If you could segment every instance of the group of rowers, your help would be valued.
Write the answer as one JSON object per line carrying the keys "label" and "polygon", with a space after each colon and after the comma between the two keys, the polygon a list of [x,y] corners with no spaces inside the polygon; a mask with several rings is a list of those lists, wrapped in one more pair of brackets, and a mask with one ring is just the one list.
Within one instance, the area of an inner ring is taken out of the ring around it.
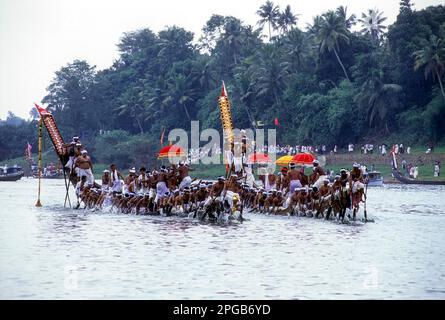
{"label": "group of rowers", "polygon": [[218,221],[221,217],[243,220],[243,211],[280,215],[288,215],[311,216],[319,218],[344,220],[348,208],[352,213],[355,221],[360,202],[366,201],[365,186],[367,180],[358,163],[354,163],[351,172],[343,168],[332,183],[317,160],[313,161],[313,172],[307,176],[302,168],[293,163],[281,169],[277,175],[264,173],[260,174],[260,182],[250,179],[245,171],[233,172],[227,177],[218,177],[216,181],[192,180],[188,172],[192,170],[188,164],[181,162],[149,171],[142,166],[137,173],[136,168],[131,168],[125,177],[119,172],[115,164],[111,164],[109,168],[103,171],[101,185],[97,184],[91,177],[91,161],[85,152],[81,152],[80,159],[76,159],[74,163],[84,167],[77,170],[78,180],[76,191],[78,198],[78,208],[83,201],[86,208],[99,209],[110,207],[123,213],[175,215]]}

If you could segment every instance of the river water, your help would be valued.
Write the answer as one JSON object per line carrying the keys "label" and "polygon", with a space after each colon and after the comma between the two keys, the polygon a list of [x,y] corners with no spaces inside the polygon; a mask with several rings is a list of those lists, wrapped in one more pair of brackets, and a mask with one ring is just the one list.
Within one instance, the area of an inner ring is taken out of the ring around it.
{"label": "river water", "polygon": [[37,180],[23,179],[17,182],[0,182],[0,298],[5,299],[399,299],[445,299],[445,186],[407,186],[393,185],[368,189],[368,212],[375,223],[342,224],[307,218],[265,216],[252,214],[245,215],[249,220],[244,223],[224,226],[198,223],[187,219],[102,213],[63,208],[64,191],[63,180],[42,180],[42,208],[36,208]]}

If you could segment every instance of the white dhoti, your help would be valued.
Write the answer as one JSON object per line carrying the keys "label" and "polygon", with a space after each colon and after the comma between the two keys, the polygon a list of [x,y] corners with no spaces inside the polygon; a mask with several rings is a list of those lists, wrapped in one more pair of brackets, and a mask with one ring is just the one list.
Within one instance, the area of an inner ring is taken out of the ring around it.
{"label": "white dhoti", "polygon": [[65,167],[70,169],[71,171],[74,165],[75,157],[71,156],[70,156],[68,161],[65,166]]}
{"label": "white dhoti", "polygon": [[294,193],[295,189],[303,187],[302,186],[302,185],[300,181],[301,180],[291,180],[290,183],[290,195],[292,195]]}
{"label": "white dhoti", "polygon": [[111,189],[112,192],[116,192],[118,193],[122,192],[123,187],[123,183],[122,180],[114,180]]}
{"label": "white dhoti", "polygon": [[227,200],[230,206],[230,208],[233,208],[234,206],[235,200],[234,202],[235,198],[238,204],[240,199],[240,198],[239,194],[231,191],[227,191],[225,196],[225,200]]}
{"label": "white dhoti", "polygon": [[157,183],[156,188],[156,197],[155,202],[156,202],[161,199],[165,197],[168,192],[169,194],[169,191],[165,182],[161,181]]}
{"label": "white dhoti", "polygon": [[313,188],[314,187],[320,188],[323,184],[323,182],[327,177],[327,175],[323,175],[319,177],[317,181],[313,184]]}
{"label": "white dhoti", "polygon": [[86,178],[88,186],[89,185],[93,185],[94,183],[94,177],[91,169],[85,169],[77,168],[77,173],[78,177],[82,178],[84,175],[87,179]]}
{"label": "white dhoti", "polygon": [[284,202],[282,206],[284,207],[282,208],[288,208],[291,202],[291,196],[288,196]]}
{"label": "white dhoti", "polygon": [[138,188],[137,194],[143,196],[149,194],[149,188],[143,187],[139,189]]}
{"label": "white dhoti", "polygon": [[156,190],[154,188],[150,188],[149,191],[149,199],[151,199],[155,198],[156,194]]}
{"label": "white dhoti", "polygon": [[249,186],[251,188],[253,187],[255,180],[255,178],[253,174],[251,173],[247,173],[246,180],[246,182]]}
{"label": "white dhoti", "polygon": [[185,188],[185,187],[189,187],[192,181],[191,177],[189,176],[185,177],[184,177],[179,186],[180,191],[181,190]]}
{"label": "white dhoti", "polygon": [[233,163],[235,168],[235,172],[239,172],[242,171],[243,168],[242,157],[233,157]]}
{"label": "white dhoti", "polygon": [[364,189],[365,186],[366,185],[359,181],[357,181],[353,183],[352,188],[352,192],[355,193],[361,189]]}

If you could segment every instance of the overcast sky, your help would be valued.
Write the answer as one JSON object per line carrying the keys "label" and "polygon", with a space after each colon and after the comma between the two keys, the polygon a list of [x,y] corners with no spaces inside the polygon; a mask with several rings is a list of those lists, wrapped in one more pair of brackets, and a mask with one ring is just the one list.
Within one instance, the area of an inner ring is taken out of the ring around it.
{"label": "overcast sky", "polygon": [[[124,32],[147,27],[157,32],[170,25],[177,25],[195,33],[195,40],[199,37],[202,27],[212,14],[232,15],[249,24],[255,25],[257,20],[256,11],[265,0],[126,0],[0,0],[0,119],[5,119],[9,110],[22,117],[27,118],[34,102],[40,102],[45,95],[55,71],[75,59],[84,59],[101,69],[109,67],[118,56],[116,45]],[[289,3],[294,13],[299,14],[299,27],[303,28],[317,14],[344,4],[351,13],[359,14],[369,8],[377,8],[383,11],[388,18],[387,22],[392,23],[398,14],[399,0],[293,0],[274,0],[282,9]],[[415,0],[415,9],[421,9],[427,6],[442,4],[441,0]]]}

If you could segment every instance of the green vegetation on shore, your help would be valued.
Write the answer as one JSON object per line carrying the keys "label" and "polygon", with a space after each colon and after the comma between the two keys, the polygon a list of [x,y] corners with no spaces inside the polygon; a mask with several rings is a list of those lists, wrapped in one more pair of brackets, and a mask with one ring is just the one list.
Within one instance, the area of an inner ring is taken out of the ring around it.
{"label": "green vegetation on shore", "polygon": [[[118,44],[119,58],[108,68],[99,71],[85,60],[76,60],[60,68],[47,88],[47,94],[42,101],[53,114],[65,140],[77,134],[97,163],[115,162],[120,166],[137,166],[142,162],[153,166],[163,128],[167,136],[174,127],[190,130],[190,120],[200,120],[200,128],[221,128],[217,98],[220,92],[221,80],[225,80],[231,101],[234,127],[248,128],[261,121],[266,129],[276,128],[278,144],[326,145],[329,151],[335,144],[342,149],[348,144],[375,143],[418,145],[443,145],[445,141],[445,94],[443,87],[445,56],[445,6],[439,5],[415,11],[410,0],[401,0],[399,13],[395,22],[386,27],[384,13],[363,7],[360,20],[343,6],[320,12],[304,30],[296,26],[298,16],[289,8],[280,8],[269,1],[258,9],[258,26],[248,25],[236,17],[212,15],[203,27],[201,35],[196,35],[180,27],[172,26],[156,33],[147,28],[124,33]],[[27,140],[32,144],[34,154],[37,148],[37,116],[34,109],[31,114],[34,120],[26,121],[10,114],[5,121],[0,121],[0,161],[22,156]],[[278,127],[273,123],[276,118],[280,121]]]}

